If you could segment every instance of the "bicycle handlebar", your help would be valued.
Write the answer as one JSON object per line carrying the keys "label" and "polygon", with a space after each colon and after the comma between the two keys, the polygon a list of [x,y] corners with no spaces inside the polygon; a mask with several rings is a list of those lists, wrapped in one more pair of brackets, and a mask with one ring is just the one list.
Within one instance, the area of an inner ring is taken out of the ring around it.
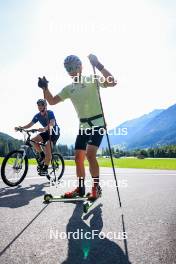
{"label": "bicycle handlebar", "polygon": [[27,134],[31,133],[35,133],[38,132],[38,129],[34,129],[28,130],[21,128],[17,128],[16,131],[23,132],[23,131],[27,133]]}

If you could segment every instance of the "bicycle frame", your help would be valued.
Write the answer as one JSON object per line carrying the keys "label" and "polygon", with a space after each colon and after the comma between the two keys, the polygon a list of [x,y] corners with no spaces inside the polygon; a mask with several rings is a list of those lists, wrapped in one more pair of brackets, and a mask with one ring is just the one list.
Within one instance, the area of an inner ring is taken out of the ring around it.
{"label": "bicycle frame", "polygon": [[39,145],[44,147],[45,145],[44,143],[40,143],[35,141],[31,139],[30,140],[31,134],[29,133],[33,133],[39,131],[34,129],[30,130],[23,130],[25,129],[21,130],[21,132],[24,131],[28,136],[26,140],[25,138],[25,134],[24,137],[24,143],[22,146],[21,144],[20,151],[23,151],[23,158],[21,159],[25,159],[24,158],[27,154],[27,150],[30,148],[34,154],[36,158],[36,153],[32,143],[35,143]]}

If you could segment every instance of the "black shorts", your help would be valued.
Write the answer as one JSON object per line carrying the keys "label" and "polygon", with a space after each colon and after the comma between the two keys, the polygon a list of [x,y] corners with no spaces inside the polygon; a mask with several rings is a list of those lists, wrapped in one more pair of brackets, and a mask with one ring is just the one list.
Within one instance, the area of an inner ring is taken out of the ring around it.
{"label": "black shorts", "polygon": [[43,143],[45,143],[50,140],[50,138],[51,136],[51,140],[54,145],[55,145],[60,136],[60,134],[56,135],[54,134],[53,133],[50,137],[49,132],[47,131],[45,132],[43,132],[39,134],[42,138],[43,139]]}
{"label": "black shorts", "polygon": [[83,130],[79,130],[79,134],[77,136],[75,144],[75,150],[80,150],[78,149],[85,150],[86,150],[87,144],[97,146],[95,147],[99,147],[100,145],[105,132],[104,128],[102,127],[94,127],[94,130],[90,128],[90,129]]}

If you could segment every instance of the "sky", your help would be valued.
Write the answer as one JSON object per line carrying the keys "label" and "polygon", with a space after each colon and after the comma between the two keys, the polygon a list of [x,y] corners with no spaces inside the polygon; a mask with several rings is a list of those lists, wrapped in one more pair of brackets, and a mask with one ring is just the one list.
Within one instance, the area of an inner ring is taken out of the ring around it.
{"label": "sky", "polygon": [[[42,91],[37,85],[37,77],[45,75],[49,82],[49,88],[54,95],[72,81],[63,67],[64,58],[68,55],[73,54],[79,55],[83,63],[83,75],[92,75],[92,69],[87,57],[91,53],[95,54],[104,65],[116,78],[118,85],[107,89],[101,89],[101,93],[107,124],[110,129],[127,120],[138,117],[157,109],[166,108],[176,103],[176,15],[176,2],[171,0],[111,0],[107,1],[103,0],[76,1],[66,0],[0,0],[0,110],[1,131],[18,138],[23,137],[20,133],[14,132],[14,127],[27,124],[37,112],[36,102],[38,98],[42,98]],[[62,103],[47,108],[54,111],[57,121],[61,128],[60,144],[73,144],[78,130],[78,118],[70,101],[66,100]]]}

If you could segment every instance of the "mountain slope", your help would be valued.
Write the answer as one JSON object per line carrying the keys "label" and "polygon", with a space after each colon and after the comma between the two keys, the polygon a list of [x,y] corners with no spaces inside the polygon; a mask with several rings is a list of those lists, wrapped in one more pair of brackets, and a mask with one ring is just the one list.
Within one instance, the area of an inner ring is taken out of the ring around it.
{"label": "mountain slope", "polygon": [[[126,121],[114,129],[109,131],[111,135],[110,136],[110,140],[112,145],[117,145],[121,148],[127,148],[130,141],[131,143],[136,134],[141,130],[152,120],[161,113],[163,112],[163,109],[159,110],[157,109],[148,114],[146,114],[142,116],[141,117]],[[104,136],[101,146],[101,147],[105,147],[106,145],[106,140]],[[125,136],[124,133],[122,131],[126,128],[128,133]],[[113,131],[117,131],[118,133],[117,135],[113,135]]]}
{"label": "mountain slope", "polygon": [[[155,110],[148,114],[132,120],[127,121],[123,123],[119,126],[114,129],[118,129],[127,128],[129,134],[125,135],[110,135],[110,139],[112,146],[115,145],[120,148],[127,149],[144,148],[155,147],[159,146],[164,145],[176,144],[176,104],[164,110]],[[101,147],[107,146],[106,142],[104,137]],[[112,129],[110,132],[112,133]]]}
{"label": "mountain slope", "polygon": [[158,115],[152,120],[141,130],[135,135],[135,139],[131,140],[128,145],[128,148],[136,148],[136,147],[140,148],[144,148],[154,146],[165,145],[172,144],[176,144],[176,104],[175,104],[162,112]]}
{"label": "mountain slope", "polygon": [[12,137],[7,134],[0,132],[0,156],[4,156],[5,155],[10,151],[17,149],[19,149],[20,146],[23,142],[20,140],[18,140]]}
{"label": "mountain slope", "polygon": [[0,139],[3,140],[16,140],[14,138],[9,135],[2,132],[0,132]]}

